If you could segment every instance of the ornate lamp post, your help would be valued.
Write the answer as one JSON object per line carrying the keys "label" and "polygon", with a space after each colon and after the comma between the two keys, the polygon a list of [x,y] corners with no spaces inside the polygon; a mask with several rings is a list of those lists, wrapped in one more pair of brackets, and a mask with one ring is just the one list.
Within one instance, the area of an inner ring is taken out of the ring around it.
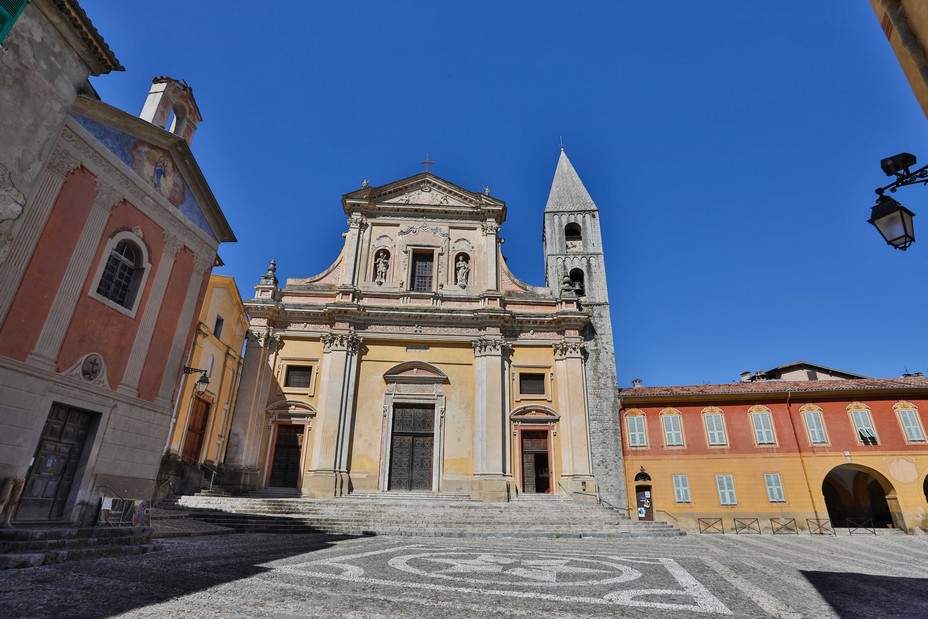
{"label": "ornate lamp post", "polygon": [[916,157],[908,153],[902,153],[881,160],[881,168],[887,176],[895,176],[895,180],[891,183],[875,190],[878,195],[877,203],[872,207],[871,216],[868,222],[875,226],[886,242],[895,248],[905,251],[915,240],[913,222],[914,213],[891,197],[883,194],[887,190],[894,194],[899,187],[915,184],[928,184],[928,165],[911,172],[910,168],[916,164]]}

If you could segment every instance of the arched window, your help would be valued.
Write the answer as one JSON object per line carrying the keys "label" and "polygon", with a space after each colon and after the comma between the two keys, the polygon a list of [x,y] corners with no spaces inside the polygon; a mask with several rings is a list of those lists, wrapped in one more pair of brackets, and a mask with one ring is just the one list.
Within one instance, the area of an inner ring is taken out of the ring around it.
{"label": "arched window", "polygon": [[176,135],[181,135],[183,131],[187,115],[186,107],[179,103],[177,103],[172,107],[172,112],[168,120],[168,124],[165,128],[172,133]]}
{"label": "arched window", "polygon": [[580,225],[572,222],[565,226],[565,239],[567,251],[578,251],[582,250],[582,233]]}
{"label": "arched window", "polygon": [[131,308],[134,303],[141,274],[141,250],[133,243],[126,240],[120,240],[111,251],[96,290],[98,295],[110,300],[126,308]]}
{"label": "arched window", "polygon": [[582,269],[578,268],[574,268],[569,273],[571,285],[578,296],[583,296],[585,293],[584,273]]}

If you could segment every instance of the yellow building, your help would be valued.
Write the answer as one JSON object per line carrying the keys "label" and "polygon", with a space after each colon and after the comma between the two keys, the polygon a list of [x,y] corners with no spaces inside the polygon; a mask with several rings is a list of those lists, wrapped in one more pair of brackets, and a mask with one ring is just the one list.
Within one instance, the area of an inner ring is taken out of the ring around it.
{"label": "yellow building", "polygon": [[919,375],[892,379],[750,380],[728,384],[669,387],[636,387],[620,390],[627,486],[638,520],[660,520],[694,531],[832,532],[835,528],[896,528],[911,532],[928,532],[928,444],[925,431],[928,406],[928,379]]}
{"label": "yellow building", "polygon": [[928,4],[922,0],[870,0],[877,17],[924,112],[928,117]]}
{"label": "yellow building", "polygon": [[169,481],[175,483],[175,490],[184,493],[199,490],[200,480],[212,481],[225,457],[232,418],[243,362],[242,353],[249,322],[233,277],[212,274],[210,278],[196,329],[195,339],[176,400],[171,432],[158,483],[162,485]]}
{"label": "yellow building", "polygon": [[506,204],[486,192],[471,192],[426,172],[379,187],[365,187],[344,196],[341,203],[349,219],[344,248],[331,267],[315,277],[290,279],[279,288],[273,261],[246,307],[252,319],[244,372],[226,462],[226,486],[239,491],[267,487],[299,488],[306,497],[330,497],[356,492],[413,491],[470,496],[489,501],[506,500],[520,494],[547,494],[592,501],[621,483],[615,403],[615,370],[597,209],[562,151],[545,213],[546,288],[527,285],[511,274],[501,255],[499,231],[506,215]]}

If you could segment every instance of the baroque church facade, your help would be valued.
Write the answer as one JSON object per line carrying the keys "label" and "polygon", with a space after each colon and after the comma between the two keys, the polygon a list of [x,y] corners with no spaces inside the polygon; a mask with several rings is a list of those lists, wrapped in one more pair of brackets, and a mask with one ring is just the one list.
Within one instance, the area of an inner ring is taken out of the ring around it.
{"label": "baroque church facade", "polygon": [[501,255],[500,228],[506,218],[506,203],[484,192],[471,192],[427,172],[378,187],[365,186],[341,198],[348,225],[343,250],[330,267],[314,277],[288,279],[281,287],[272,261],[245,307],[251,318],[245,361],[225,462],[225,486],[240,491],[269,487],[299,488],[305,497],[331,497],[349,494],[408,491],[467,496],[487,501],[505,501],[523,494],[546,494],[625,506],[612,335],[598,209],[562,150],[544,215],[545,287],[530,286],[513,276]]}

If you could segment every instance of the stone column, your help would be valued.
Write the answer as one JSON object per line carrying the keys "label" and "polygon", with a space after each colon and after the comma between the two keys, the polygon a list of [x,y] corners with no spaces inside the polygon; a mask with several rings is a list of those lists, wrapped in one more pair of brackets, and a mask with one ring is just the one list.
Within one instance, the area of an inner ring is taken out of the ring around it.
{"label": "stone column", "polygon": [[121,194],[104,185],[97,178],[97,194],[83,228],[40,334],[34,350],[26,359],[29,364],[45,368],[52,371],[56,370],[56,361],[78,302],[87,273],[91,271],[99,242],[114,206],[124,199]]}
{"label": "stone column", "polygon": [[25,204],[21,218],[20,229],[13,240],[5,257],[0,254],[0,325],[4,321],[20,283],[56,200],[69,174],[80,166],[79,160],[60,145],[52,154],[39,182],[36,192]]}
{"label": "stone column", "polygon": [[224,486],[233,491],[246,491],[255,489],[263,485],[258,461],[266,433],[266,412],[273,374],[273,356],[279,348],[280,338],[271,328],[263,331],[248,330],[246,352],[237,396],[233,410],[232,421],[226,452]]}
{"label": "stone column", "polygon": [[345,263],[342,270],[340,282],[340,286],[356,286],[360,278],[357,272],[358,268],[358,262],[360,251],[360,245],[361,231],[366,225],[364,218],[358,213],[352,213],[348,221],[349,230],[347,236],[345,247]]}
{"label": "stone column", "polygon": [[339,496],[350,492],[349,455],[355,412],[355,396],[361,338],[351,333],[334,333],[321,336],[324,347],[320,380],[321,390],[318,409],[312,431],[312,450],[308,469],[303,480],[303,493],[316,498]]}
{"label": "stone column", "polygon": [[582,353],[584,346],[581,340],[565,339],[554,344],[556,376],[558,383],[558,406],[561,413],[560,430],[561,428],[562,483],[575,499],[595,500],[597,485],[592,475],[592,465],[589,444],[589,424],[585,383],[585,371]]}
{"label": "stone column", "polygon": [[475,368],[473,480],[472,497],[486,501],[508,501],[508,481],[506,477],[505,444],[507,440],[506,405],[503,397],[505,389],[503,356],[508,354],[510,345],[498,338],[481,338],[472,342],[475,358]]}
{"label": "stone column", "polygon": [[164,249],[159,261],[153,282],[141,320],[138,325],[133,346],[122,382],[118,388],[120,392],[133,397],[138,397],[138,387],[158,316],[160,312],[168,282],[174,266],[176,256],[183,246],[182,242],[176,238],[166,233],[164,241]]}

